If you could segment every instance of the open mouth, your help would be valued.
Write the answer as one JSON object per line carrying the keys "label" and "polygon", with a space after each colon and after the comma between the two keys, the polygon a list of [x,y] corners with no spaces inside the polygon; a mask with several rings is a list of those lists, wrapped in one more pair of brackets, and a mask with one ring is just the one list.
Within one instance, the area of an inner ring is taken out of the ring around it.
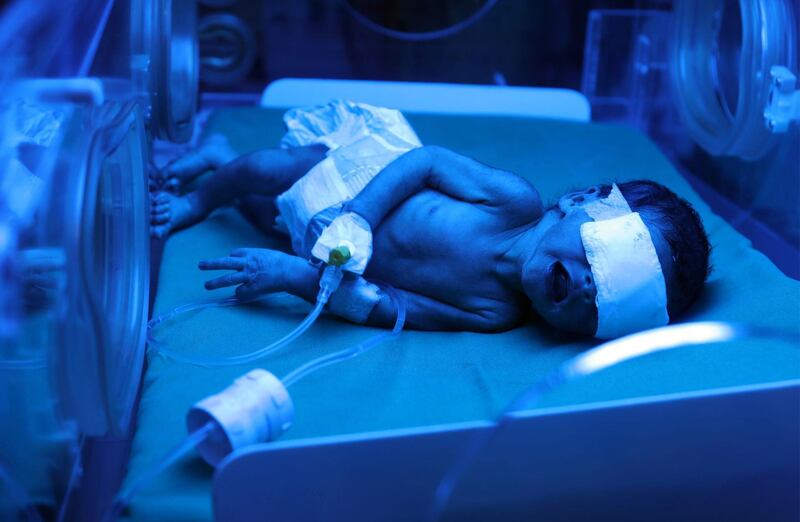
{"label": "open mouth", "polygon": [[569,289],[570,277],[565,267],[560,261],[556,261],[551,265],[549,276],[549,291],[551,299],[555,304],[559,304],[565,300],[569,293]]}

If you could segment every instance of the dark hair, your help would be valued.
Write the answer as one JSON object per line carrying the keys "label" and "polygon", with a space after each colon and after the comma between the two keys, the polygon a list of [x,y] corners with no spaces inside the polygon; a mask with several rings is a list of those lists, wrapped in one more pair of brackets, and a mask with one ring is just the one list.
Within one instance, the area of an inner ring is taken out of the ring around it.
{"label": "dark hair", "polygon": [[[674,265],[672,282],[667,281],[668,303],[668,312],[671,318],[675,318],[684,312],[698,296],[710,271],[709,259],[710,245],[701,220],[697,212],[689,203],[661,184],[648,180],[636,180],[617,184],[632,210],[641,214],[643,218],[657,227],[669,245]],[[600,192],[603,197],[610,192],[612,185],[600,185]]]}

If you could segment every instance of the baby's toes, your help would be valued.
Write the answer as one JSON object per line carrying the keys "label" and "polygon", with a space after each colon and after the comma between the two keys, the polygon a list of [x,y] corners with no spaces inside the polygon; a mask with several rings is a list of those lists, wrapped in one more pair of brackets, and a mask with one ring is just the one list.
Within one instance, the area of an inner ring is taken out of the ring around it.
{"label": "baby's toes", "polygon": [[151,220],[150,218],[151,225],[159,225],[168,223],[170,220],[170,214],[169,210],[158,213],[151,213]]}
{"label": "baby's toes", "polygon": [[163,189],[172,193],[176,193],[176,194],[180,191],[181,185],[180,178],[173,176],[168,178],[167,178],[163,185]]}
{"label": "baby's toes", "polygon": [[170,203],[161,203],[153,202],[151,205],[151,215],[166,213],[170,211]]}
{"label": "baby's toes", "polygon": [[158,192],[151,195],[151,206],[164,205],[164,204],[168,205],[170,202],[170,196],[166,193],[162,192]]}
{"label": "baby's toes", "polygon": [[169,228],[168,224],[163,224],[159,225],[154,225],[150,227],[151,237],[156,239],[160,239],[167,236],[169,232]]}
{"label": "baby's toes", "polygon": [[165,194],[159,193],[151,196],[150,217],[151,225],[162,225],[166,224],[170,221],[171,213],[171,209],[169,197]]}

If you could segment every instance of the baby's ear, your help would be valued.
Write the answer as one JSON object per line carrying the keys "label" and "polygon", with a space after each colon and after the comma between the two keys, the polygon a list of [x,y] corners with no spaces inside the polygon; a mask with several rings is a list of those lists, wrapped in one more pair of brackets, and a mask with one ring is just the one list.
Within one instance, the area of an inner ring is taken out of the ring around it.
{"label": "baby's ear", "polygon": [[559,199],[558,206],[564,214],[568,214],[573,211],[582,207],[588,203],[600,199],[601,195],[600,185],[593,185],[583,190],[571,192],[564,195]]}

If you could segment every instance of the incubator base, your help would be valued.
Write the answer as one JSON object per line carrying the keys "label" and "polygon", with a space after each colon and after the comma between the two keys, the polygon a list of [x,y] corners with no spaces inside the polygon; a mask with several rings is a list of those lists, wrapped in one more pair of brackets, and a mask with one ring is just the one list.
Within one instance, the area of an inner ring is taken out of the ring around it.
{"label": "incubator base", "polygon": [[[596,520],[634,521],[713,520],[796,520],[799,483],[800,380],[786,382],[527,411],[514,414],[514,420],[493,441],[460,484],[441,520],[582,520],[588,512]],[[428,520],[436,485],[467,443],[492,426],[488,420],[375,433],[278,442],[249,448],[222,462],[214,481],[214,520],[256,521],[267,512],[272,520],[310,520],[387,521]],[[263,487],[277,476],[281,477],[279,487]]]}

